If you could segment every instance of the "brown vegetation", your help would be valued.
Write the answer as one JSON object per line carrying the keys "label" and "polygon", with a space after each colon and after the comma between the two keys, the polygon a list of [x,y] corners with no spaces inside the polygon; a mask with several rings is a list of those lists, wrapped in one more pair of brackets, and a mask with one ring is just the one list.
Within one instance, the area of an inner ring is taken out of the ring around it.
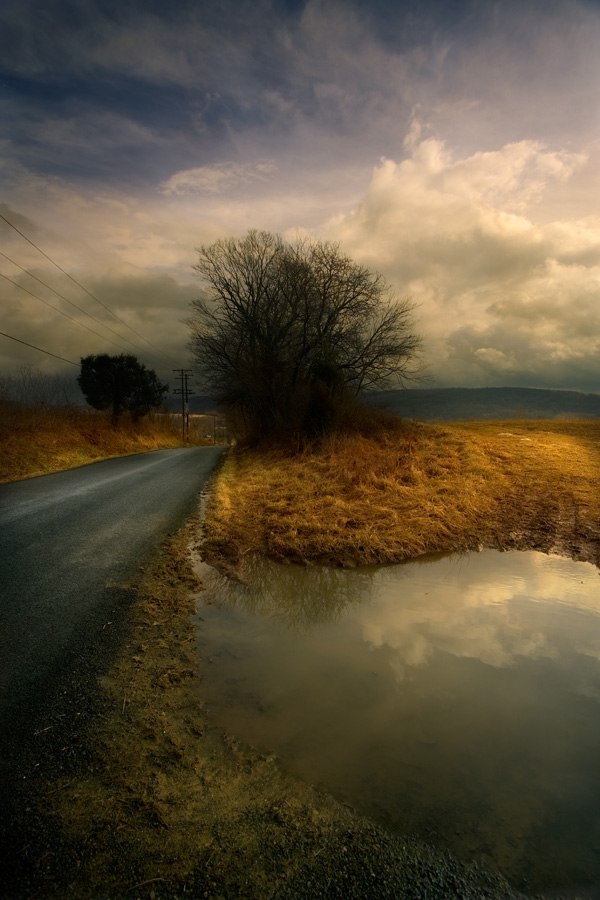
{"label": "brown vegetation", "polygon": [[166,448],[182,446],[180,418],[165,414],[152,414],[133,424],[129,416],[123,416],[119,426],[111,425],[109,414],[72,405],[52,406],[41,404],[21,404],[5,401],[0,404],[0,483],[22,479],[78,466],[107,458]]}
{"label": "brown vegetation", "polygon": [[217,481],[206,525],[205,553],[215,562],[238,571],[245,556],[256,551],[281,560],[346,565],[394,562],[432,552],[462,550],[484,544],[504,549],[533,547],[561,552],[598,563],[600,543],[600,499],[596,490],[600,473],[600,421],[561,421],[457,423],[442,426],[389,420],[384,433],[332,436],[295,454],[283,446],[239,451],[231,455]]}

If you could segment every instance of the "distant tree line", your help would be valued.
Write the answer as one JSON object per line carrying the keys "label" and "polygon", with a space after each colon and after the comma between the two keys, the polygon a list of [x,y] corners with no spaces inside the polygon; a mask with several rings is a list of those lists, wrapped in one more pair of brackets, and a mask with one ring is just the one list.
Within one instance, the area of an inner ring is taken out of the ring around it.
{"label": "distant tree line", "polygon": [[19,365],[13,373],[0,373],[0,401],[29,406],[36,406],[51,407],[76,405],[80,400],[80,393],[72,377],[67,374],[56,374],[43,372],[30,365]]}

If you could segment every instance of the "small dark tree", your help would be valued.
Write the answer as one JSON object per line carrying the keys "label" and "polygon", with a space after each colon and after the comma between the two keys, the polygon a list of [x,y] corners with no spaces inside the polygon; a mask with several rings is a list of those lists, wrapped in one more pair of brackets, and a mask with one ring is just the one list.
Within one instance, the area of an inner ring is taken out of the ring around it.
{"label": "small dark tree", "polygon": [[152,409],[160,406],[168,389],[168,385],[160,383],[155,372],[148,369],[132,355],[111,356],[103,353],[102,355],[91,355],[81,359],[81,369],[77,381],[89,405],[96,409],[102,410],[111,409],[113,422],[116,424],[122,412],[126,411],[130,413],[135,422]]}
{"label": "small dark tree", "polygon": [[187,322],[192,331],[191,348],[203,387],[238,421],[249,435],[293,430],[321,432],[330,427],[349,396],[358,396],[361,391],[395,381],[399,383],[416,374],[415,358],[421,342],[411,329],[412,303],[394,298],[383,277],[353,262],[333,244],[300,240],[292,245],[269,233],[252,231],[242,239],[226,239],[200,248],[197,269],[207,288],[205,298],[192,301],[193,312]]}

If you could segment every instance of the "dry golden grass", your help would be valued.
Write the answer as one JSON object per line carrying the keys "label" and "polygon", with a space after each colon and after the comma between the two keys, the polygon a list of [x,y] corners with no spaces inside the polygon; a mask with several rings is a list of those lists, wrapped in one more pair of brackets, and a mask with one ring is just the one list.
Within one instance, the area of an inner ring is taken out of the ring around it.
{"label": "dry golden grass", "polygon": [[503,547],[537,547],[597,560],[600,534],[600,501],[597,488],[600,471],[600,421],[529,421],[462,423],[443,425],[398,422],[377,436],[337,436],[295,455],[281,448],[239,451],[231,455],[218,479],[206,526],[206,553],[216,562],[238,565],[246,554],[256,551],[281,559],[351,565],[398,561],[431,552],[469,549],[482,544]]}
{"label": "dry golden grass", "polygon": [[151,415],[134,424],[124,417],[122,424],[115,428],[106,414],[73,406],[31,406],[3,403],[0,407],[0,483],[11,481],[74,467],[109,457],[125,455],[157,449],[182,446],[180,430],[165,417]]}

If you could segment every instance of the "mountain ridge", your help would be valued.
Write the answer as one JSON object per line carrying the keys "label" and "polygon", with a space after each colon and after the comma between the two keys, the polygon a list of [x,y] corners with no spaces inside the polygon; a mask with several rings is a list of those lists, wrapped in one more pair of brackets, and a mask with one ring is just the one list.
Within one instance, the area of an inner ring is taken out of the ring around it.
{"label": "mountain ridge", "polygon": [[563,390],[505,387],[459,388],[430,388],[400,389],[371,392],[367,397],[370,404],[383,407],[405,418],[412,418],[430,421],[457,421],[475,419],[504,419],[600,418],[600,394]]}
{"label": "mountain ridge", "polygon": [[[481,419],[487,420],[524,418],[533,419],[600,418],[600,394],[565,390],[510,387],[495,387],[475,388],[453,387],[449,388],[413,388],[376,391],[365,394],[365,398],[370,405],[381,406],[405,418],[412,418],[427,421],[455,421]],[[216,403],[210,396],[198,394],[189,396],[189,411],[193,414],[220,414]],[[181,398],[170,397],[170,405],[175,414],[181,411]]]}

